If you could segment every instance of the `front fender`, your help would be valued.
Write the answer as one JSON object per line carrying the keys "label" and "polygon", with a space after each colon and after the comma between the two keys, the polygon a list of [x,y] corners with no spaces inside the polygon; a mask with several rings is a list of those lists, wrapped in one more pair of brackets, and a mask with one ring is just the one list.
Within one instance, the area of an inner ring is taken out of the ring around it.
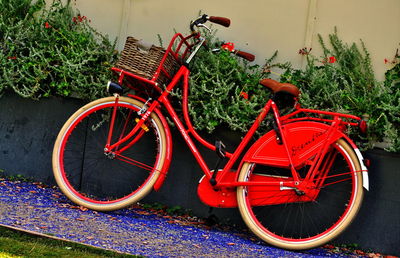
{"label": "front fender", "polygon": [[172,158],[172,137],[171,133],[170,128],[166,119],[159,109],[155,109],[155,111],[162,123],[166,134],[166,156],[164,164],[160,172],[160,175],[154,185],[154,191],[158,191],[161,187],[166,178],[171,162]]}
{"label": "front fender", "polygon": [[[153,187],[155,191],[158,191],[161,187],[166,178],[171,162],[172,158],[172,137],[169,125],[165,117],[162,113],[160,109],[156,108],[154,111],[159,118],[162,124],[165,131],[166,137],[166,154],[165,161],[162,168],[160,172],[160,175],[155,183]],[[135,95],[129,94],[128,96],[132,98],[136,99],[144,103],[146,102],[146,100],[140,97]]]}

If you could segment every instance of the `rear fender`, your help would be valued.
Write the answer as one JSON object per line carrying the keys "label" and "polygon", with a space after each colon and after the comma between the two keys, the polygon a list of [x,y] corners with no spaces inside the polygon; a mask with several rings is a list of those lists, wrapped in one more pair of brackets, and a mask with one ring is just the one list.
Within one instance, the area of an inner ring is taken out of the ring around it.
{"label": "rear fender", "polygon": [[[324,142],[322,140],[328,137],[328,133],[331,127],[328,125],[322,123],[307,121],[301,121],[283,125],[282,132],[288,144],[289,155],[290,155],[295,167],[300,167],[304,165],[306,161],[318,153],[323,146]],[[243,159],[244,162],[255,163],[271,166],[288,168],[290,165],[288,154],[283,144],[279,144],[275,131],[271,130],[255,142],[246,153]],[[343,138],[349,143],[354,150],[361,166],[363,178],[363,187],[367,190],[369,190],[369,182],[368,171],[363,161],[363,157],[357,146],[355,144],[349,137],[340,131],[338,130],[332,133],[329,144],[335,143],[338,139]]]}
{"label": "rear fender", "polygon": [[346,135],[344,135],[344,137],[346,140],[351,146],[353,148],[358,159],[361,167],[362,173],[363,182],[363,186],[368,192],[369,190],[369,180],[368,169],[365,164],[364,161],[363,154],[362,156],[361,152],[353,141]]}
{"label": "rear fender", "polygon": [[[171,162],[172,158],[172,137],[171,133],[170,128],[166,119],[159,108],[156,108],[154,111],[159,118],[164,128],[166,136],[166,155],[164,164],[160,171],[160,175],[155,183],[153,187],[155,191],[158,191],[161,187],[166,178]],[[146,102],[146,100],[138,96],[130,94],[127,95],[130,97],[136,99],[144,103]]]}
{"label": "rear fender", "polygon": [[[275,130],[271,130],[255,142],[245,155],[243,161],[248,162],[255,163],[278,167],[290,167],[289,155],[290,155],[295,167],[300,167],[309,159],[318,153],[325,143],[324,139],[328,137],[328,133],[331,127],[325,124],[321,123],[306,121],[301,121],[288,124],[282,126],[282,133],[288,145],[288,152],[283,144],[279,144]],[[337,130],[331,135],[329,144],[334,142],[345,135]]]}

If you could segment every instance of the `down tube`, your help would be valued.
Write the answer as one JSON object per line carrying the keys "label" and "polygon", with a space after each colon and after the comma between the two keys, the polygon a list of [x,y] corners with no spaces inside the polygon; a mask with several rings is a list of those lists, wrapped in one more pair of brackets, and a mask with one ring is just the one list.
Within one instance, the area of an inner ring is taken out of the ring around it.
{"label": "down tube", "polygon": [[189,135],[185,129],[183,124],[178,117],[178,116],[167,98],[164,98],[160,101],[162,101],[165,107],[171,116],[178,128],[185,141],[188,145],[189,148],[196,159],[199,165],[205,174],[207,178],[211,178],[211,173],[207,165]]}

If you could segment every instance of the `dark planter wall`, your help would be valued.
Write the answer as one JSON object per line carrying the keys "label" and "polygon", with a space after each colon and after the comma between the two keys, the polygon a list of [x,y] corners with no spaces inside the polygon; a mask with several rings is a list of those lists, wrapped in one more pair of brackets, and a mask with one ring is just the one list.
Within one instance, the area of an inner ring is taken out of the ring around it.
{"label": "dark planter wall", "polygon": [[[55,184],[52,173],[51,160],[52,149],[57,133],[69,116],[85,102],[72,99],[53,98],[36,101],[21,98],[13,94],[5,94],[0,100],[0,169],[10,176],[19,174],[51,185]],[[400,194],[400,155],[377,150],[367,152],[365,156],[371,160],[370,175],[370,191],[366,193],[362,207],[359,214],[353,224],[334,242],[350,244],[358,244],[363,248],[375,250],[387,254],[400,255]],[[143,202],[158,202],[170,206],[178,205],[192,210],[195,215],[202,217],[216,217],[223,221],[233,223],[244,227],[238,209],[224,209],[210,208],[202,203],[197,196],[197,184],[203,174],[178,132],[172,128],[174,141],[173,160],[166,181],[159,192],[152,192]],[[237,143],[232,139],[239,139],[235,135],[218,132],[219,137],[228,145],[228,151]],[[209,166],[213,167],[217,158],[215,154],[207,150],[200,148]],[[216,139],[211,135],[208,139],[212,142]]]}
{"label": "dark planter wall", "polygon": [[365,248],[369,248],[373,249],[382,250],[393,254],[400,255],[400,158],[400,154],[391,154],[381,150],[371,150],[364,155],[371,163],[369,170],[370,190],[365,192],[364,202],[356,219],[343,235],[337,239],[338,242],[345,243],[356,243]]}
{"label": "dark planter wall", "polygon": [[54,184],[51,167],[51,157],[53,145],[58,132],[68,117],[77,109],[81,106],[83,102],[71,99],[67,100],[60,98],[43,99],[39,101],[24,99],[14,94],[6,94],[0,98],[0,169],[4,170],[6,174],[10,174],[15,175],[20,174],[27,177],[31,177],[42,182]]}

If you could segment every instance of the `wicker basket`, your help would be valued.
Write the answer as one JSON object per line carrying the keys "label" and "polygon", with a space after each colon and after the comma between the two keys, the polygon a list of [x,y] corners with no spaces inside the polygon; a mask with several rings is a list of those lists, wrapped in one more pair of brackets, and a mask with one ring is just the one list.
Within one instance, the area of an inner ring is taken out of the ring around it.
{"label": "wicker basket", "polygon": [[[161,63],[162,59],[166,53],[166,50],[160,47],[154,46],[154,45],[147,51],[140,50],[138,44],[138,40],[132,37],[128,37],[126,41],[125,45],[120,57],[115,66],[119,68],[149,80],[151,80],[161,85],[167,85],[170,81],[179,68],[179,64],[175,58],[169,52],[164,63]],[[164,67],[159,74],[155,74],[160,65]]]}

